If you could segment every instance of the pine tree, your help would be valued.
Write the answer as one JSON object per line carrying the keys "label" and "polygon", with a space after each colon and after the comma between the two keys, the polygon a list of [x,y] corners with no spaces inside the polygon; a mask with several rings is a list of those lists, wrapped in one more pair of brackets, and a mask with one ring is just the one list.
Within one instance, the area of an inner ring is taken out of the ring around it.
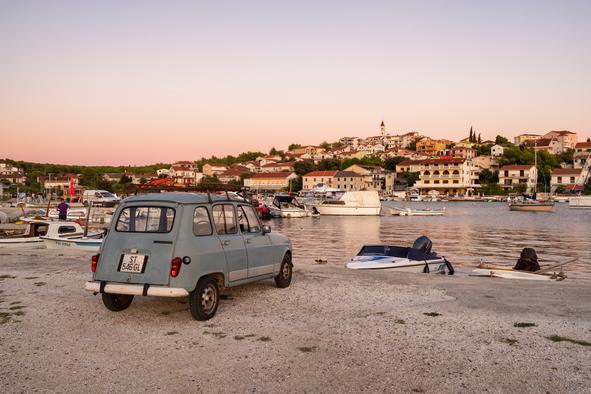
{"label": "pine tree", "polygon": [[477,143],[480,145],[482,141],[481,139],[481,135],[479,132],[478,137]]}
{"label": "pine tree", "polygon": [[469,137],[469,142],[473,142],[473,130],[471,125]]}

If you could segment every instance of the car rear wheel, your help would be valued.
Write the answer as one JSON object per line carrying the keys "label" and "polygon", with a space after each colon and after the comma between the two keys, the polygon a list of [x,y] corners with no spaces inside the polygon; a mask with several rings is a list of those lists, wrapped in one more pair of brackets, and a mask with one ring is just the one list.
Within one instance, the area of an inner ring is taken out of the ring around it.
{"label": "car rear wheel", "polygon": [[194,319],[201,321],[209,320],[214,316],[217,310],[219,302],[219,288],[217,282],[214,278],[209,277],[200,279],[194,291],[190,295],[190,307],[191,313]]}
{"label": "car rear wheel", "polygon": [[285,288],[289,286],[291,282],[293,268],[290,255],[286,254],[281,264],[279,272],[277,276],[275,276],[275,283],[278,288]]}
{"label": "car rear wheel", "polygon": [[129,307],[132,302],[134,297],[133,295],[112,294],[106,293],[102,293],[102,300],[106,308],[112,311],[118,312],[123,310]]}

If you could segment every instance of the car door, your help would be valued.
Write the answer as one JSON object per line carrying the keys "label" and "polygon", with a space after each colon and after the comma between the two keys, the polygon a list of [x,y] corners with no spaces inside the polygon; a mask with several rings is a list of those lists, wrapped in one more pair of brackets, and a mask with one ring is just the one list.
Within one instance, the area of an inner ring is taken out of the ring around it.
{"label": "car door", "polygon": [[250,278],[273,273],[273,252],[271,245],[270,237],[262,232],[262,228],[257,214],[252,206],[248,205],[238,205],[237,211],[240,227],[246,248],[248,260],[248,277]]}
{"label": "car door", "polygon": [[248,278],[247,252],[246,252],[244,240],[238,230],[238,226],[236,214],[233,204],[226,203],[224,204],[217,204],[213,206],[212,213],[217,235],[223,248],[226,259],[228,270],[228,280],[232,282]]}

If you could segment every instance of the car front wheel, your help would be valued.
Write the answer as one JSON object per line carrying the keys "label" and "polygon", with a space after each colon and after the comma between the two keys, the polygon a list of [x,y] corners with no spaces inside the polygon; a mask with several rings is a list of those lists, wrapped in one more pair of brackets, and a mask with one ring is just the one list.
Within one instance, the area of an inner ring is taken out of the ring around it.
{"label": "car front wheel", "polygon": [[191,313],[194,319],[201,321],[209,320],[214,316],[217,310],[219,302],[219,288],[217,282],[214,278],[201,278],[199,281],[194,291],[190,295],[190,307]]}
{"label": "car front wheel", "polygon": [[112,311],[118,312],[123,310],[129,307],[132,302],[134,297],[133,295],[112,294],[106,293],[102,293],[102,300],[106,308]]}
{"label": "car front wheel", "polygon": [[277,276],[275,276],[275,283],[278,288],[285,288],[289,286],[291,282],[293,268],[290,255],[286,254],[283,259],[280,268],[279,272]]}

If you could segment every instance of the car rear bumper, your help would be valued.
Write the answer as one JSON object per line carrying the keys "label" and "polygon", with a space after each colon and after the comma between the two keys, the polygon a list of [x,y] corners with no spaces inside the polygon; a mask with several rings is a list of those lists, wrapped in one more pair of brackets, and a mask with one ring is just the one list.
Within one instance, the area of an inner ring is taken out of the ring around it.
{"label": "car rear bumper", "polygon": [[102,293],[100,292],[118,294],[151,296],[172,297],[184,297],[189,295],[189,292],[183,288],[173,288],[165,286],[156,286],[136,284],[130,284],[107,282],[90,281],[85,283],[85,290],[86,290],[96,293]]}

